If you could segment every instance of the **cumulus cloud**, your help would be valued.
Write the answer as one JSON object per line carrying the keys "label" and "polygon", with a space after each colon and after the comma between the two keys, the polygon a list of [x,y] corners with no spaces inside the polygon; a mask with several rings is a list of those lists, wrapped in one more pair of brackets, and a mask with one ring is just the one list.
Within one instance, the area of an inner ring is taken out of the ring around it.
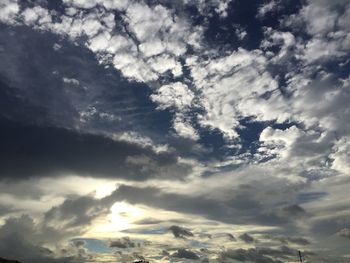
{"label": "cumulus cloud", "polygon": [[216,14],[220,16],[221,17],[226,17],[227,15],[227,11],[232,0],[221,0],[223,1],[217,0],[213,0],[207,1],[199,0],[191,1],[187,0],[183,0],[183,2],[187,5],[191,6],[195,6],[201,14],[206,15],[207,15],[208,12]]}
{"label": "cumulus cloud", "polygon": [[187,85],[179,82],[163,86],[157,90],[157,94],[153,94],[150,98],[155,102],[159,104],[158,109],[176,108],[180,110],[185,110],[190,107],[194,98],[193,92],[189,89]]}
{"label": "cumulus cloud", "polygon": [[8,22],[15,23],[15,21],[14,21],[19,11],[19,6],[17,0],[4,0],[0,5],[1,9],[0,16],[0,21],[5,22],[5,23]]}
{"label": "cumulus cloud", "polygon": [[227,56],[209,61],[203,61],[199,58],[193,57],[187,59],[187,64],[191,70],[191,75],[198,90],[200,99],[199,103],[205,113],[197,115],[199,122],[202,126],[217,129],[223,133],[227,138],[234,139],[238,137],[237,130],[241,116],[254,116],[264,118],[261,112],[264,102],[261,96],[267,92],[277,89],[277,83],[265,69],[266,63],[266,58],[257,50],[250,52],[241,48]]}

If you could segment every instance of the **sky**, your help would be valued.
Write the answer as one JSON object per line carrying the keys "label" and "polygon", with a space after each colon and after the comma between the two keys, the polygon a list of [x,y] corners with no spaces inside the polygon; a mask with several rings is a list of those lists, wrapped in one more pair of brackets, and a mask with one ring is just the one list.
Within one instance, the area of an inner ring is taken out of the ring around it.
{"label": "sky", "polygon": [[14,0],[0,0],[0,257],[19,260],[23,263],[39,263],[132,262],[143,259],[152,262],[247,263],[273,263],[298,262],[297,251],[301,250],[304,262],[349,262],[350,226],[350,33],[350,2],[345,0]]}

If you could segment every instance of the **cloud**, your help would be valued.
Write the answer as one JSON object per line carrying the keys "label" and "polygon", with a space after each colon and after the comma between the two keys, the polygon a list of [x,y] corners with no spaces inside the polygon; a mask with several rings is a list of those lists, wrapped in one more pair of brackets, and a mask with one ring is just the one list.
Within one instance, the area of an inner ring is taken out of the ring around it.
{"label": "cloud", "polygon": [[2,1],[2,2],[0,5],[1,12],[0,13],[0,21],[5,22],[12,22],[15,18],[19,11],[19,6],[17,0],[4,0],[6,1]]}
{"label": "cloud", "polygon": [[274,54],[275,53],[268,53],[267,55],[271,56],[271,60],[270,61],[274,63],[281,64],[285,63],[286,61],[287,60],[293,57],[296,47],[297,42],[294,35],[290,32],[282,32],[275,30],[271,28],[266,28],[265,33],[266,38],[262,41],[261,46],[262,49],[270,50],[269,49],[278,47],[280,50]]}
{"label": "cloud", "polygon": [[[34,8],[26,8],[25,13],[18,13],[15,19],[4,23],[15,24],[15,20],[45,30],[61,35],[67,35],[75,42],[83,36],[87,37],[85,44],[95,53],[102,63],[113,63],[125,76],[138,81],[152,82],[168,71],[172,72],[173,76],[179,77],[183,71],[180,61],[183,56],[193,81],[183,83],[169,81],[150,97],[159,104],[160,109],[174,108],[173,128],[179,136],[195,140],[199,139],[198,125],[203,128],[220,131],[226,139],[235,140],[236,146],[240,146],[238,130],[244,118],[251,118],[260,122],[275,122],[279,123],[294,122],[303,124],[308,131],[322,131],[325,139],[324,146],[331,149],[333,142],[331,125],[340,121],[336,114],[329,116],[328,112],[338,111],[332,106],[342,104],[341,98],[347,98],[347,92],[325,88],[315,96],[315,85],[335,87],[338,81],[336,76],[321,71],[316,78],[312,78],[317,70],[312,63],[322,58],[322,64],[331,61],[335,58],[343,59],[343,55],[347,53],[347,12],[342,13],[338,20],[337,11],[332,4],[322,2],[318,3],[310,1],[296,14],[287,16],[279,28],[269,28],[261,46],[264,50],[248,50],[240,48],[230,54],[222,54],[214,49],[209,51],[216,55],[207,57],[201,55],[202,50],[198,46],[202,46],[201,28],[193,26],[189,19],[179,19],[180,15],[170,8],[162,5],[147,5],[142,2],[137,3],[90,1],[83,3],[79,1],[65,1],[65,8],[86,8],[85,12],[78,11],[71,17],[67,14],[60,14],[61,21],[50,22],[46,17],[44,21],[30,14],[36,13],[42,17],[53,16],[44,12],[43,7],[36,7],[41,12],[32,12]],[[280,31],[289,29],[283,25],[293,25],[305,23],[306,32],[312,37],[308,40],[294,37],[294,32]],[[95,116],[108,116],[96,111],[80,110],[83,122]],[[114,20],[112,9],[118,12],[123,11],[120,17],[121,29],[115,32],[117,25]],[[228,2],[222,5],[213,0],[206,7],[214,7],[218,10],[227,10]],[[304,110],[300,105],[315,105],[319,99],[324,101],[323,107],[308,107]],[[200,113],[188,114],[183,112],[182,102],[192,111],[201,109]],[[258,9],[272,9],[279,3],[272,1]],[[187,45],[195,49],[192,56],[187,56]],[[275,77],[276,64],[280,66],[284,64]],[[279,86],[281,78],[286,82],[285,87]],[[107,9],[99,13],[98,6],[103,6]],[[182,89],[174,89],[172,85],[181,85]],[[323,41],[326,34],[332,41]],[[205,4],[197,2],[199,10]],[[306,68],[302,72],[297,70],[299,66]],[[260,159],[273,158],[275,156],[264,156]],[[340,28],[324,26],[323,25],[336,25]],[[190,101],[195,101],[197,106],[191,105]],[[240,88],[245,82],[247,88]],[[323,51],[313,54],[313,50]],[[340,0],[339,5],[346,7]],[[91,104],[89,109],[96,109]],[[184,94],[185,86],[189,88]],[[275,52],[277,46],[280,50]],[[323,160],[327,158],[325,153]]]}
{"label": "cloud", "polygon": [[[3,141],[2,146],[1,159],[6,160],[1,166],[2,174],[8,178],[14,178],[18,179],[36,176],[61,175],[67,173],[74,173],[82,175],[121,178],[126,178],[134,180],[144,180],[148,178],[162,177],[166,175],[174,179],[178,176],[191,171],[188,165],[178,163],[177,156],[169,153],[156,153],[149,147],[144,148],[128,142],[118,141],[97,135],[85,134],[61,128],[29,126],[2,119],[1,121],[2,133],[1,131]],[[21,163],[20,167],[16,164]]]}
{"label": "cloud", "polygon": [[[266,263],[271,262],[276,263],[285,262],[290,260],[294,260],[298,254],[298,250],[288,247],[289,246],[284,246],[273,248],[261,246],[247,249],[229,249],[220,253],[220,262],[231,262],[227,259],[234,259],[240,261],[250,261],[260,263]],[[309,257],[314,254],[308,251],[303,251],[303,256]]]}
{"label": "cloud", "polygon": [[[214,220],[226,223],[237,224],[249,223],[263,225],[282,225],[291,223],[297,218],[281,215],[280,208],[276,209],[268,209],[257,200],[263,198],[264,194],[256,192],[258,188],[253,187],[244,189],[235,188],[237,193],[232,195],[232,185],[227,192],[221,188],[221,192],[216,196],[210,196],[207,191],[218,191],[214,188],[208,189],[201,194],[194,192],[194,187],[187,192],[181,193],[168,192],[156,187],[139,187],[128,185],[120,185],[118,189],[107,198],[112,200],[119,201],[125,200],[131,204],[139,204],[161,209],[200,216],[210,220]],[[288,199],[288,197],[276,194],[276,201],[270,200],[273,202],[280,203],[282,198]],[[204,181],[206,185],[211,182]],[[266,194],[271,197],[270,193]],[[283,193],[283,188],[280,192]]]}
{"label": "cloud", "polygon": [[227,16],[227,12],[232,1],[233,0],[222,0],[224,1],[217,0],[203,1],[199,0],[191,1],[187,0],[183,0],[184,3],[189,6],[195,6],[202,15],[207,16],[211,16],[213,13],[223,18]]}
{"label": "cloud", "polygon": [[190,111],[193,104],[194,97],[194,93],[189,89],[187,85],[180,82],[178,82],[171,84],[162,86],[158,89],[156,94],[151,94],[150,99],[158,104],[157,109],[162,110],[168,109],[176,111],[175,117],[173,120],[173,127],[177,134],[178,135],[184,138],[195,140],[199,139],[198,133],[193,127],[187,113]]}
{"label": "cloud", "polygon": [[334,160],[332,164],[332,168],[341,172],[345,174],[350,174],[350,172],[349,168],[347,164],[350,159],[349,153],[349,149],[350,145],[348,136],[340,140],[335,144],[334,149],[334,153],[333,153],[329,156]]}
{"label": "cloud", "polygon": [[123,141],[134,144],[138,145],[144,148],[152,148],[154,152],[158,153],[165,152],[170,152],[175,150],[171,148],[166,144],[160,145],[156,144],[151,138],[147,137],[135,132],[124,132],[122,133],[114,133],[112,137],[114,140],[119,141]]}
{"label": "cloud", "polygon": [[[19,11],[17,3],[13,2],[5,3],[6,9],[0,18],[2,22],[9,24],[21,23],[43,30],[47,30],[60,35],[66,35],[74,41],[84,36],[87,36],[86,45],[103,61],[108,61],[126,77],[132,80],[146,82],[157,80],[165,72],[164,68],[170,70],[174,76],[180,76],[182,71],[178,58],[187,51],[187,45],[197,46],[200,35],[199,31],[191,27],[188,21],[179,17],[169,9],[162,5],[149,6],[142,2],[133,2],[89,1],[85,2],[79,1],[62,1],[67,9],[78,8],[84,8],[84,12],[75,9],[71,16],[67,14],[60,14],[59,22],[53,20],[53,15],[41,6],[28,7],[23,12]],[[112,30],[115,26],[114,11],[122,12],[120,17],[123,24],[123,32],[116,33]],[[103,12],[99,12],[98,6],[103,6],[107,9]]]}
{"label": "cloud", "polygon": [[149,97],[154,101],[160,105],[156,108],[163,110],[169,108],[176,108],[181,110],[185,110],[186,108],[190,107],[194,98],[193,92],[189,89],[187,85],[180,82],[176,82],[176,83],[168,85],[164,85],[158,89],[156,94],[153,94]]}
{"label": "cloud", "polygon": [[297,216],[304,215],[306,212],[301,206],[297,205],[293,205],[285,207],[281,210],[283,210],[283,213],[285,213],[289,216]]}
{"label": "cloud", "polygon": [[288,242],[300,245],[305,246],[310,244],[310,241],[307,239],[299,237],[289,237],[287,238]]}
{"label": "cloud", "polygon": [[[259,97],[268,92],[277,89],[277,83],[265,69],[267,60],[258,50],[250,51],[240,48],[226,56],[208,61],[203,61],[199,58],[193,57],[187,59],[187,64],[191,71],[191,75],[197,88],[200,93],[199,98],[199,104],[202,108],[204,113],[198,115],[199,125],[213,129],[217,129],[224,134],[227,138],[234,139],[239,137],[237,130],[241,116],[262,116],[260,103],[265,103]],[[251,107],[250,102],[254,100],[255,106]],[[258,112],[254,112],[255,108]]]}
{"label": "cloud", "polygon": [[78,86],[80,83],[77,79],[71,78],[62,77],[64,78],[62,79],[64,83],[71,84],[73,86]]}
{"label": "cloud", "polygon": [[170,227],[169,230],[173,233],[174,237],[179,238],[183,238],[190,237],[194,236],[192,232],[184,228],[174,225]]}
{"label": "cloud", "polygon": [[[211,260],[217,257],[219,261],[285,262],[295,257],[294,246],[320,247],[321,254],[307,255],[315,262],[343,260],[323,248],[347,253],[343,243],[349,228],[347,196],[349,167],[349,79],[348,75],[349,31],[349,4],[345,1],[304,1],[293,4],[275,1],[249,5],[253,18],[242,16],[241,10],[235,10],[229,1],[186,1],[166,2],[139,1],[65,0],[59,5],[40,1],[27,4],[17,1],[5,0],[0,6],[0,56],[1,164],[1,199],[0,210],[3,234],[14,225],[34,241],[30,243],[23,234],[5,235],[12,247],[0,246],[12,253],[16,244],[23,249],[30,259],[68,261],[94,256],[85,253],[86,246],[72,247],[66,243],[64,253],[52,247],[54,243],[86,232],[99,218],[107,215],[114,202],[121,201],[177,216],[152,216],[129,223],[138,228],[125,230],[131,238],[111,239],[116,247],[131,247],[137,235],[156,240],[149,248],[140,248],[139,252],[155,261],[168,260],[170,255],[177,258]],[[62,175],[74,174],[80,177],[69,182],[74,186],[91,177],[122,181],[114,192],[104,194],[97,199],[86,191],[94,188],[87,184],[84,191],[54,191],[49,184],[64,188]],[[124,250],[109,261],[131,261],[139,256]],[[217,41],[217,35],[209,36],[213,32],[236,37],[225,46]],[[30,212],[36,217],[10,218],[22,211]],[[172,238],[163,230],[171,226],[172,236],[192,238]],[[52,205],[41,222],[38,215]],[[221,241],[228,250],[217,251]],[[223,233],[233,230],[238,239]],[[171,240],[175,246],[164,245],[163,240]],[[168,250],[167,254],[159,255],[161,250]]]}
{"label": "cloud", "polygon": [[171,255],[172,257],[188,259],[196,260],[199,259],[198,255],[195,253],[189,250],[183,249],[179,249],[179,250]]}
{"label": "cloud", "polygon": [[137,244],[131,241],[129,237],[125,237],[115,240],[113,240],[109,242],[109,246],[114,248],[132,248],[136,246]]}
{"label": "cloud", "polygon": [[346,228],[342,229],[338,232],[336,234],[339,236],[350,239],[350,229]]}
{"label": "cloud", "polygon": [[267,14],[273,12],[277,7],[279,3],[279,1],[271,0],[266,3],[261,5],[258,9],[258,14],[256,15],[260,18],[263,18]]}
{"label": "cloud", "polygon": [[12,260],[1,258],[0,259],[3,263],[20,263],[20,262],[16,260]]}
{"label": "cloud", "polygon": [[21,14],[21,15],[23,18],[24,23],[28,25],[33,25],[40,24],[38,25],[50,23],[52,22],[51,17],[48,11],[48,10],[45,9],[39,6],[36,6],[32,8],[26,8]]}
{"label": "cloud", "polygon": [[84,233],[86,227],[91,225],[93,220],[100,216],[108,214],[110,207],[101,205],[99,201],[89,196],[84,196],[73,199],[66,199],[62,204],[53,207],[44,214],[44,221],[46,226],[58,228],[66,231],[70,231],[74,233],[80,234]]}
{"label": "cloud", "polygon": [[[0,237],[2,241],[0,245],[0,251],[1,255],[7,258],[12,258],[20,260],[22,262],[46,262],[50,263],[69,262],[81,262],[77,254],[67,255],[61,258],[55,258],[55,252],[48,248],[41,245],[39,245],[51,238],[50,233],[40,228],[40,225],[33,221],[33,219],[27,215],[23,215],[18,218],[9,218],[4,222],[6,223],[0,227]],[[72,247],[71,252],[76,253],[79,251],[73,249]]]}
{"label": "cloud", "polygon": [[265,237],[269,239],[276,240],[282,243],[283,244],[288,244],[288,243],[300,245],[305,246],[310,245],[311,243],[307,238],[301,237],[286,236],[282,236],[266,235]]}
{"label": "cloud", "polygon": [[177,114],[176,113],[175,118],[173,121],[173,127],[177,134],[178,135],[186,139],[190,139],[194,141],[198,140],[200,138],[198,132],[194,129],[192,124],[191,123],[186,117],[185,115],[181,114]]}
{"label": "cloud", "polygon": [[246,233],[243,234],[238,237],[245,242],[247,243],[251,243],[254,242],[254,238],[248,234]]}
{"label": "cloud", "polygon": [[[178,17],[174,10],[168,9],[162,5],[149,6],[142,2],[134,2],[127,4],[98,1],[89,1],[85,3],[78,1],[65,1],[66,10],[74,9],[75,13],[71,15],[63,13],[59,14],[50,11],[41,6],[28,7],[22,12],[18,12],[15,18],[4,22],[11,25],[16,25],[15,20],[20,24],[25,24],[43,32],[47,31],[62,36],[66,36],[72,41],[80,44],[83,39],[86,47],[94,52],[99,62],[105,65],[112,65],[122,73],[125,78],[139,82],[153,82],[166,75],[170,72],[175,77],[181,77],[183,71],[180,59],[187,51],[188,47],[196,48],[200,45],[201,29],[194,27],[183,17]],[[174,129],[180,136],[196,140],[198,136],[188,118],[175,117],[174,122]],[[109,113],[100,113],[95,105],[89,105],[90,109],[79,110],[80,121],[84,123],[96,116]],[[121,30],[115,30],[117,26],[114,17],[114,10],[124,10],[119,17],[122,26]],[[191,96],[191,91],[187,89],[182,97],[184,103],[188,103]],[[171,84],[161,89],[159,94],[169,94],[174,93],[166,91]],[[103,12],[99,12],[99,5],[108,8]],[[85,8],[84,12],[78,9],[73,8]],[[64,75],[65,80],[72,79]],[[161,98],[155,96],[155,101]],[[181,92],[178,88],[173,90]],[[86,91],[86,86],[81,86]],[[116,117],[112,120],[121,119]],[[59,19],[54,18],[59,15]],[[163,109],[163,106],[158,106]]]}

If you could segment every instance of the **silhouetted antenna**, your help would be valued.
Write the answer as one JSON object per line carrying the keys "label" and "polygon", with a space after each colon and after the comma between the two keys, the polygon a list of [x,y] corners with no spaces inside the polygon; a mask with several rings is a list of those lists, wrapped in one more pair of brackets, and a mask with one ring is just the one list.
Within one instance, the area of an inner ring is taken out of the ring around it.
{"label": "silhouetted antenna", "polygon": [[301,263],[303,263],[301,252],[299,249],[298,252],[299,258]]}

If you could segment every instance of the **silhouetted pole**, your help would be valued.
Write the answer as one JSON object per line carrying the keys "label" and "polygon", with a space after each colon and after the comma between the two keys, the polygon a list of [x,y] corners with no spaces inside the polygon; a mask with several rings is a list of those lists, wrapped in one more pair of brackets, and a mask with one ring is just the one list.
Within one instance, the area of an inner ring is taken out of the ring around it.
{"label": "silhouetted pole", "polygon": [[302,258],[301,251],[300,250],[298,251],[300,262],[303,263]]}

